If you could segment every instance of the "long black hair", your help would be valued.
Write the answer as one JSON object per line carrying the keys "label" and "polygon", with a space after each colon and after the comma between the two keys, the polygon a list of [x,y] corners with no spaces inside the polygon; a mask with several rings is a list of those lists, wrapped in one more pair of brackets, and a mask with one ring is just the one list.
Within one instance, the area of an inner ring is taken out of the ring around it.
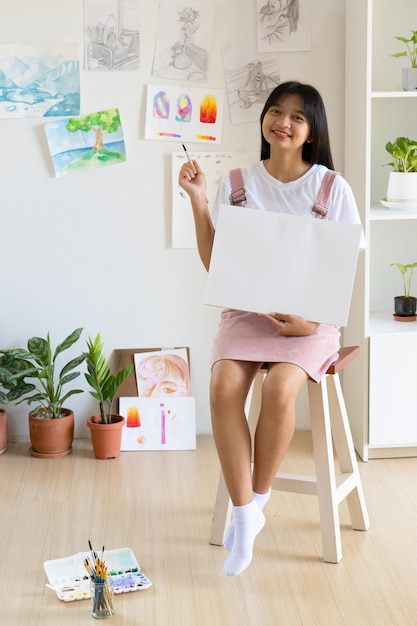
{"label": "long black hair", "polygon": [[317,90],[312,86],[295,81],[290,81],[279,84],[270,94],[265,104],[260,118],[261,134],[261,161],[270,158],[270,145],[265,139],[262,132],[262,126],[265,115],[269,108],[280,101],[285,97],[289,95],[296,95],[300,96],[303,104],[303,111],[311,127],[310,134],[311,142],[305,142],[303,146],[302,155],[303,160],[311,164],[321,164],[333,170],[334,168],[330,145],[327,118],[324,104],[321,96]]}

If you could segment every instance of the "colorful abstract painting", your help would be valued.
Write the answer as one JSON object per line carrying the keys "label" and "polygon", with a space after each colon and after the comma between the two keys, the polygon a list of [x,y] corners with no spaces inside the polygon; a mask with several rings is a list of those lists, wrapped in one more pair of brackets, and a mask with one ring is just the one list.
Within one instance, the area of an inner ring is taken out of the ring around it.
{"label": "colorful abstract painting", "polygon": [[194,450],[196,446],[195,397],[177,397],[120,397],[119,402],[119,413],[126,418],[122,431],[121,451],[134,450],[140,451],[153,450]]}
{"label": "colorful abstract painting", "polygon": [[118,108],[114,108],[89,114],[81,117],[73,117],[47,124],[45,130],[55,173],[57,177],[93,168],[117,164],[126,161],[125,147],[120,117]]}
{"label": "colorful abstract painting", "polygon": [[207,143],[219,143],[221,139],[223,108],[223,91],[190,87],[148,85],[145,139]]}
{"label": "colorful abstract painting", "polygon": [[0,118],[45,117],[54,117],[70,115],[79,115],[80,109],[80,84],[79,51],[77,44],[67,43],[41,43],[37,44],[0,45]]}

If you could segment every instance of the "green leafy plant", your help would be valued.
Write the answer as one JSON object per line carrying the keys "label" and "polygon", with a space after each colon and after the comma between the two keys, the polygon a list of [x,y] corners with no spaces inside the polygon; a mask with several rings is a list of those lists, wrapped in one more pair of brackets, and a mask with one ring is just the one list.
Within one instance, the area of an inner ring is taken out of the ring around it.
{"label": "green leafy plant", "polygon": [[[7,391],[0,399],[2,402],[6,397],[6,403],[20,399],[17,404],[24,402],[30,405],[35,402],[38,406],[32,411],[36,416],[48,419],[56,419],[64,415],[63,407],[68,398],[75,394],[83,393],[82,389],[72,389],[65,393],[63,387],[80,375],[80,371],[72,371],[85,360],[87,354],[83,353],[73,359],[58,372],[57,358],[62,352],[70,348],[79,338],[83,329],[79,328],[73,332],[53,350],[49,332],[46,338],[34,337],[30,338],[27,343],[27,350],[20,348],[0,351],[3,356],[0,359],[0,379],[3,386]],[[27,379],[36,379],[36,384],[31,384]],[[27,395],[34,391],[34,395]]]}
{"label": "green leafy plant", "polygon": [[401,57],[405,57],[409,59],[411,64],[411,68],[417,68],[417,31],[413,30],[411,32],[412,36],[410,38],[406,38],[401,36],[396,36],[393,38],[403,43],[406,47],[406,51],[391,54],[391,56],[397,58]]}
{"label": "green leafy plant", "polygon": [[106,424],[112,421],[113,406],[116,394],[119,388],[127,377],[133,372],[133,365],[122,368],[119,372],[113,375],[110,369],[104,349],[104,345],[101,340],[99,332],[94,340],[89,337],[87,341],[88,351],[86,357],[87,372],[85,375],[87,381],[93,390],[89,392],[95,399],[99,401],[101,423]]}
{"label": "green leafy plant", "polygon": [[384,165],[391,166],[395,172],[417,172],[417,140],[412,140],[406,137],[397,137],[394,142],[387,142],[385,149],[394,159],[394,161]]}
{"label": "green leafy plant", "polygon": [[26,369],[26,364],[22,361],[6,354],[3,354],[0,358],[0,404],[7,405],[11,402],[18,400],[19,398],[35,389],[35,385],[31,384],[19,379],[21,372]]}
{"label": "green leafy plant", "polygon": [[410,264],[395,263],[391,263],[390,267],[395,266],[401,272],[403,280],[403,289],[404,291],[403,296],[406,298],[410,297],[410,291],[412,278],[416,267],[417,267],[417,262]]}

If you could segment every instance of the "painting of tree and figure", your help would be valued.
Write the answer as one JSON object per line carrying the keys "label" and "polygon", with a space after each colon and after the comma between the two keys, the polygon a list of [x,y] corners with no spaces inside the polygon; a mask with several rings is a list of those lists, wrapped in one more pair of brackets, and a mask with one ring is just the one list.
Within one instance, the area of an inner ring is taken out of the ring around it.
{"label": "painting of tree and figure", "polygon": [[79,171],[120,163],[126,161],[126,154],[119,110],[115,108],[89,114],[85,116],[69,118],[45,125],[45,130],[56,176],[58,177]]}

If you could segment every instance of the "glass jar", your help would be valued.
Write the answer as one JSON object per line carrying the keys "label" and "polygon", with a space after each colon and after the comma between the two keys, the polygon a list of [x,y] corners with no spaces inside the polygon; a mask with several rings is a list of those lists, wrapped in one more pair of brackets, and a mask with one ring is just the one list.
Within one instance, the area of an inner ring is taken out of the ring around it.
{"label": "glass jar", "polygon": [[112,617],[114,614],[113,603],[114,605],[114,592],[113,581],[111,577],[109,577],[104,581],[97,582],[92,579],[90,583],[90,590],[91,614],[93,618],[100,619],[106,619]]}

